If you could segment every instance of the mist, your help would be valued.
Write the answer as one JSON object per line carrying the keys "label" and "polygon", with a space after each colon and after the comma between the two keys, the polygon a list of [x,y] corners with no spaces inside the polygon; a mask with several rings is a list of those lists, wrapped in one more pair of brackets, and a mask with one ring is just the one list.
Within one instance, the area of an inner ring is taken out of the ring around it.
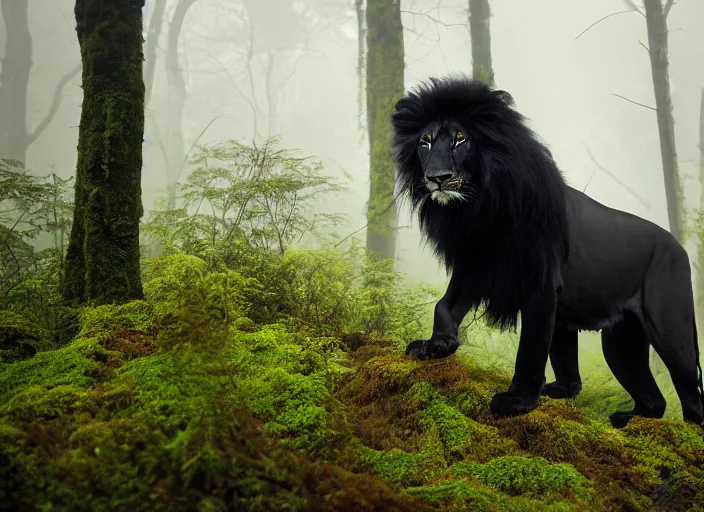
{"label": "mist", "polygon": [[[245,142],[280,135],[282,146],[324,161],[327,173],[344,178],[349,191],[338,198],[325,198],[320,207],[349,215],[351,226],[339,232],[340,239],[363,227],[369,190],[369,156],[363,100],[360,105],[357,66],[357,24],[353,2],[312,0],[288,4],[282,0],[254,3],[250,19],[242,2],[194,0],[186,12],[178,41],[178,65],[184,79],[185,97],[181,126],[184,147],[229,139]],[[629,10],[624,2],[614,0],[521,2],[498,0],[491,2],[492,53],[497,86],[509,92],[534,129],[550,147],[568,183],[609,206],[622,209],[668,227],[649,59],[642,42],[647,41],[645,19],[635,11],[612,16],[584,30],[608,14]],[[677,1],[668,17],[670,73],[679,164],[688,208],[699,207],[698,158],[699,95],[704,81],[704,4],[695,0]],[[405,88],[410,88],[428,77],[472,72],[466,1],[433,2],[407,1],[402,6],[405,53]],[[28,3],[33,49],[28,95],[28,127],[35,127],[48,113],[59,80],[80,62],[71,0]],[[166,59],[169,27],[178,2],[168,1],[157,47],[152,97],[147,107],[142,185],[144,210],[148,213],[157,198],[166,194],[163,145],[173,120]],[[66,178],[75,172],[77,130],[82,95],[78,73],[66,84],[54,118],[28,149],[26,167],[38,175],[53,171]],[[405,206],[400,207],[397,268],[411,279],[443,283],[446,275],[420,239],[418,228]],[[155,1],[147,0],[145,7],[145,38]],[[4,32],[0,34],[0,54],[7,43]]]}

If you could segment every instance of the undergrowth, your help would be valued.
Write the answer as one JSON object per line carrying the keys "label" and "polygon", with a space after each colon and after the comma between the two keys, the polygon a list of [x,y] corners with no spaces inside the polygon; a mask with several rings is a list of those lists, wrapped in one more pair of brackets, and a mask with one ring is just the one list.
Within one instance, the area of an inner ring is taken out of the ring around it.
{"label": "undergrowth", "polygon": [[[606,510],[700,510],[704,491],[704,431],[680,421],[635,419],[621,431],[589,418],[574,401],[542,399],[539,409],[521,417],[496,419],[488,408],[492,394],[508,385],[511,373],[461,354],[430,362],[413,361],[401,354],[406,339],[421,334],[389,316],[383,317],[362,285],[338,285],[346,291],[331,302],[319,269],[320,257],[331,261],[332,252],[316,254],[294,253],[281,257],[280,265],[295,265],[295,278],[280,286],[299,304],[287,313],[282,305],[265,323],[251,320],[264,289],[256,276],[226,269],[209,269],[205,260],[179,253],[151,260],[145,268],[145,300],[80,310],[77,336],[67,345],[0,364],[0,509],[5,510],[463,510]],[[386,299],[418,312],[427,310],[424,290],[406,291],[389,279]],[[337,253],[336,268],[351,279],[360,267],[349,255]],[[27,323],[10,315],[22,336],[42,336]],[[302,301],[313,294],[324,298],[308,314]],[[415,329],[427,329],[427,321],[420,320]]]}

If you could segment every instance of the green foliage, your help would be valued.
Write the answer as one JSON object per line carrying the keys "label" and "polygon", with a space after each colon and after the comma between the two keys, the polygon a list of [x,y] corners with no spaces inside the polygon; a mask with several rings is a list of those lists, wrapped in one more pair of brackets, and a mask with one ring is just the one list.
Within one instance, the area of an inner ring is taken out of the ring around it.
{"label": "green foliage", "polygon": [[176,209],[162,208],[153,212],[144,227],[145,232],[160,243],[167,251],[181,251],[201,257],[212,266],[221,263],[232,264],[241,249],[261,248],[275,251],[283,255],[287,247],[307,234],[319,237],[329,235],[333,226],[338,225],[344,220],[340,215],[319,213],[312,215],[305,214],[321,196],[342,191],[343,187],[332,178],[323,174],[322,162],[294,156],[290,151],[276,148],[280,140],[272,137],[261,146],[248,146],[233,140],[206,146],[200,146],[190,162],[196,167],[181,187],[182,208]]}
{"label": "green foliage", "polygon": [[[20,314],[42,330],[42,340],[34,344],[34,348],[43,349],[68,341],[73,333],[70,327],[74,320],[73,312],[59,304],[59,286],[62,273],[64,248],[72,217],[68,199],[70,179],[64,180],[54,174],[44,177],[31,176],[20,162],[0,160],[0,264],[0,307]],[[32,244],[43,244],[46,249],[38,250]]]}

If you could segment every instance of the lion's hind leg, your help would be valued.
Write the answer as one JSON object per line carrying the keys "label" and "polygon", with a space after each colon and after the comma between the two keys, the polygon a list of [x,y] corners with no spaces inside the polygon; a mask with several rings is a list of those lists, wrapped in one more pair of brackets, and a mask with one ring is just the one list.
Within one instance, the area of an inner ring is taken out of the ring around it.
{"label": "lion's hind leg", "polygon": [[670,250],[653,259],[644,282],[642,303],[645,332],[650,343],[654,348],[667,368],[682,406],[683,419],[700,425],[704,420],[704,406],[700,380],[696,329],[694,319],[694,302],[693,298],[690,266],[687,253],[680,247],[679,250]]}
{"label": "lion's hind leg", "polygon": [[649,343],[638,318],[632,313],[626,312],[623,319],[610,328],[602,331],[602,348],[606,362],[617,380],[634,400],[635,404],[633,411],[622,411],[613,413],[609,417],[611,424],[617,428],[624,427],[632,416],[640,416],[654,418],[663,418],[666,406],[666,402],[652,374],[649,364]]}
{"label": "lion's hind leg", "polygon": [[577,396],[582,388],[578,362],[578,331],[559,327],[555,327],[550,348],[550,360],[555,376],[555,381],[544,385],[541,394],[552,398],[573,398]]}

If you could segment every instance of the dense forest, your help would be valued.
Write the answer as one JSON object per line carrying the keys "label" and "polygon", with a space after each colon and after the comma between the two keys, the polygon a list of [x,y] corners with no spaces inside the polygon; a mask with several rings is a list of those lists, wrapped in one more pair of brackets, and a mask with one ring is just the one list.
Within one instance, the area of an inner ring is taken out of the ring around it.
{"label": "dense forest", "polygon": [[[650,152],[618,148],[595,157],[592,141],[573,136],[579,151],[554,149],[560,165],[574,162],[587,169],[572,180],[589,195],[598,187],[626,200],[611,205],[657,221],[687,249],[692,266],[697,322],[704,327],[704,57],[704,37],[685,62],[678,33],[701,34],[704,8],[696,1],[649,0],[602,3],[591,19],[575,15],[571,29],[527,27],[535,42],[507,35],[522,19],[505,0],[448,0],[431,3],[393,0],[60,0],[47,7],[38,0],[0,0],[0,510],[15,511],[432,511],[704,511],[704,428],[682,420],[682,408],[661,358],[652,350],[651,369],[668,403],[665,418],[633,417],[623,429],[611,426],[607,413],[632,408],[633,401],[605,365],[597,333],[585,336],[578,353],[585,386],[576,398],[541,398],[536,410],[500,418],[489,410],[493,395],[511,385],[520,330],[495,328],[480,309],[469,313],[459,329],[460,349],[448,358],[421,361],[404,354],[407,345],[432,333],[434,306],[447,287],[441,264],[417,237],[409,244],[406,232],[420,230],[396,199],[391,118],[396,102],[420,79],[455,72],[512,92],[525,81],[518,103],[538,102],[529,117],[544,108],[555,92],[531,93],[568,68],[520,69],[522,55],[584,42],[610,29],[618,42],[627,40],[618,25],[628,18],[641,76],[627,97],[601,84],[624,84],[624,75],[590,77],[594,88],[614,102],[594,107],[594,140],[609,120]],[[455,65],[424,52],[464,31],[466,47],[454,48]],[[550,147],[582,120],[543,130]],[[51,80],[38,79],[42,64],[56,59],[58,72]],[[633,165],[641,179],[615,171],[622,161]],[[350,166],[335,164],[355,148],[361,156]],[[56,29],[42,43],[41,22]],[[590,74],[586,56],[575,83]],[[647,131],[628,134],[622,119]]]}

